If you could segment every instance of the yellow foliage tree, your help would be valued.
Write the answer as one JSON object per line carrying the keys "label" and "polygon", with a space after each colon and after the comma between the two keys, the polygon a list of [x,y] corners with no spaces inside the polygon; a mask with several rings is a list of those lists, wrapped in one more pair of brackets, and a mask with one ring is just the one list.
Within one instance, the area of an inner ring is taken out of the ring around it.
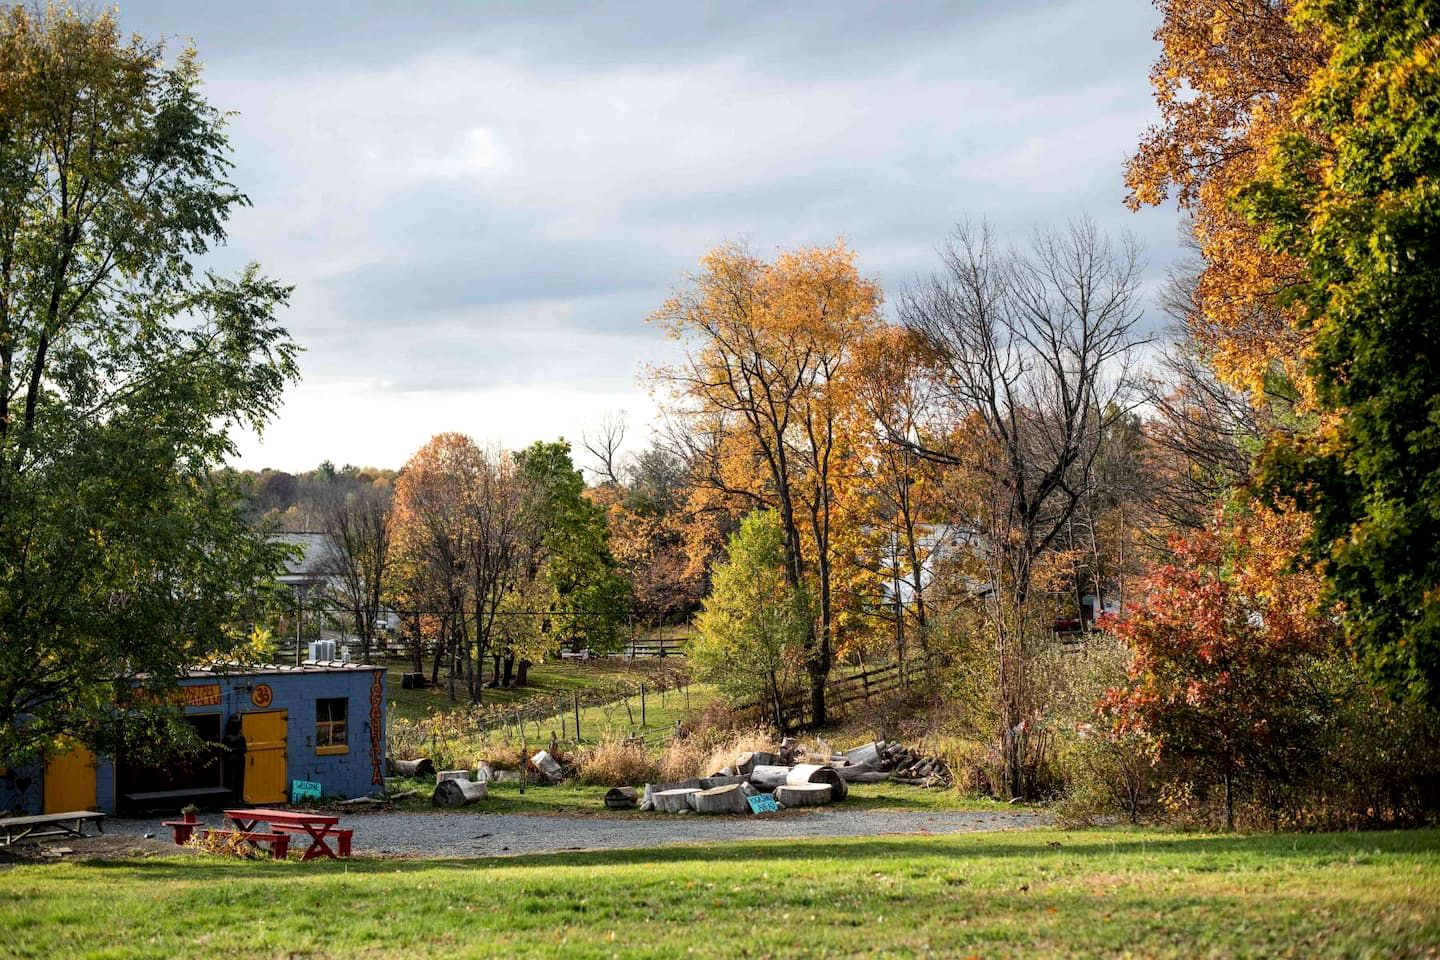
{"label": "yellow foliage tree", "polygon": [[1161,122],[1147,131],[1125,169],[1131,207],[1160,204],[1172,195],[1193,218],[1193,233],[1205,264],[1194,285],[1186,322],[1193,336],[1208,352],[1221,379],[1259,402],[1272,387],[1275,372],[1308,395],[1303,370],[1307,336],[1295,326],[1296,314],[1277,299],[1300,277],[1296,259],[1261,247],[1259,230],[1233,207],[1235,192],[1255,179],[1269,143],[1278,133],[1303,132],[1293,113],[1310,77],[1326,60],[1328,46],[1316,30],[1298,30],[1289,18],[1290,3],[1261,0],[1156,0],[1163,20],[1155,35],[1163,48],[1150,73]]}
{"label": "yellow foliage tree", "polygon": [[817,615],[803,647],[813,721],[825,722],[825,686],[837,644],[837,565],[844,564],[836,539],[845,459],[854,456],[844,405],[852,396],[844,387],[856,346],[879,327],[879,285],[860,276],[851,250],[840,244],[785,252],[769,263],[735,243],[721,246],[702,259],[701,270],[651,317],[686,348],[682,361],[656,371],[656,379],[670,391],[669,410],[684,427],[699,482],[716,495],[776,511],[783,535],[786,579],[794,587],[808,590]]}

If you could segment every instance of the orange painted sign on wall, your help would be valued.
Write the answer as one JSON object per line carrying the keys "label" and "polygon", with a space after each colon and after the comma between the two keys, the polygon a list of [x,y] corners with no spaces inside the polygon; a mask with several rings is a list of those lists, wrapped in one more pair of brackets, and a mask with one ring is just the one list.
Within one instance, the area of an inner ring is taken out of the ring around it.
{"label": "orange painted sign on wall", "polygon": [[191,707],[218,706],[221,702],[221,689],[218,683],[179,687],[162,695],[157,695],[143,689],[136,689],[133,695],[136,702],[155,704],[168,704],[176,706]]}
{"label": "orange painted sign on wall", "polygon": [[180,702],[187,707],[213,706],[221,704],[221,695],[220,684],[209,684],[188,686],[181,688]]}

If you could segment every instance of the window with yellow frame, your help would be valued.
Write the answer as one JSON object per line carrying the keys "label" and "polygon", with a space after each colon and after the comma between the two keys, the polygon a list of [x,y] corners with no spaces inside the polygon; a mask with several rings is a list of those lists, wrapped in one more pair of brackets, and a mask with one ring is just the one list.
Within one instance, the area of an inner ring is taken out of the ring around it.
{"label": "window with yellow frame", "polygon": [[348,753],[347,725],[348,707],[348,698],[327,698],[316,700],[316,725],[315,742],[317,754],[323,755]]}

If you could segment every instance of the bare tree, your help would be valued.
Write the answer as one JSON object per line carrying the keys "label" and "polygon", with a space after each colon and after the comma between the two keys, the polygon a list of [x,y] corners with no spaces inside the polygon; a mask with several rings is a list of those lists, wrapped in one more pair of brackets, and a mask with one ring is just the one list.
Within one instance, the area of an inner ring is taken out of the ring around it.
{"label": "bare tree", "polygon": [[360,638],[362,658],[369,662],[377,632],[377,624],[384,610],[382,601],[390,560],[393,491],[388,484],[377,483],[346,490],[337,487],[322,508],[321,518],[326,539],[325,566],[336,584],[337,602],[351,617],[355,634]]}
{"label": "bare tree", "polygon": [[619,487],[623,485],[623,468],[620,450],[627,432],[627,419],[624,411],[608,411],[602,417],[593,434],[588,431],[582,434],[581,445],[597,463],[591,470],[604,485]]}
{"label": "bare tree", "polygon": [[[1204,327],[1196,288],[1205,266],[1192,230],[1185,229],[1181,238],[1192,254],[1173,269],[1162,292],[1161,306],[1172,322],[1171,342],[1163,355],[1157,376],[1149,380],[1147,402],[1153,413],[1145,431],[1153,453],[1148,468],[1153,508],[1171,529],[1199,529],[1217,502],[1249,477],[1262,433],[1285,429],[1281,423],[1269,422],[1262,426],[1261,415],[1251,398],[1219,381],[1213,364],[1193,331]],[[1294,397],[1271,396],[1266,407],[1293,402]]]}
{"label": "bare tree", "polygon": [[987,607],[997,655],[999,731],[1007,791],[1014,797],[1032,792],[1035,767],[1029,743],[1034,719],[1026,671],[1035,647],[1050,631],[1040,628],[1043,613],[1032,600],[1037,561],[1053,547],[1089,486],[1103,437],[1137,402],[1131,368],[1139,313],[1140,256],[1132,240],[1111,241],[1086,219],[1059,231],[1040,231],[1024,253],[999,248],[989,227],[962,224],[941,252],[944,269],[903,295],[900,318],[928,344],[940,402],[929,436],[949,438],[947,443],[895,437],[929,459],[963,468],[976,480],[961,523],[970,526],[989,579]]}
{"label": "bare tree", "polygon": [[[468,564],[477,660],[482,663],[488,654],[513,656],[514,651],[500,651],[496,646],[496,620],[506,594],[515,589],[525,574],[529,547],[537,538],[538,515],[535,506],[537,492],[527,483],[508,452],[492,448],[480,451],[464,495],[463,511],[466,519]],[[472,680],[472,699],[479,699],[478,677]],[[498,686],[500,673],[493,670],[492,678]]]}

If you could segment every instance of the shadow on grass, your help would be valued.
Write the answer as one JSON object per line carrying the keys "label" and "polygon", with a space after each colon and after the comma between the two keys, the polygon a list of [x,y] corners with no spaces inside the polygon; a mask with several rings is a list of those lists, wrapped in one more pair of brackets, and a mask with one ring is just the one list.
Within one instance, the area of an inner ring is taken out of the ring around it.
{"label": "shadow on grass", "polygon": [[744,862],[777,865],[810,861],[935,861],[954,868],[968,860],[1097,858],[1137,854],[1166,857],[1259,856],[1272,860],[1336,858],[1371,853],[1424,855],[1440,859],[1440,829],[1327,834],[1226,836],[1178,834],[1139,829],[1107,833],[1003,832],[941,836],[808,840],[686,844],[647,849],[638,848],[459,859],[358,859],[302,863],[257,861],[246,864],[195,859],[91,861],[84,865],[104,872],[107,879],[131,879],[144,882],[236,880],[238,869],[253,877],[298,879],[339,873],[361,875],[422,871],[517,870],[542,867],[655,866],[671,864],[721,864]]}

